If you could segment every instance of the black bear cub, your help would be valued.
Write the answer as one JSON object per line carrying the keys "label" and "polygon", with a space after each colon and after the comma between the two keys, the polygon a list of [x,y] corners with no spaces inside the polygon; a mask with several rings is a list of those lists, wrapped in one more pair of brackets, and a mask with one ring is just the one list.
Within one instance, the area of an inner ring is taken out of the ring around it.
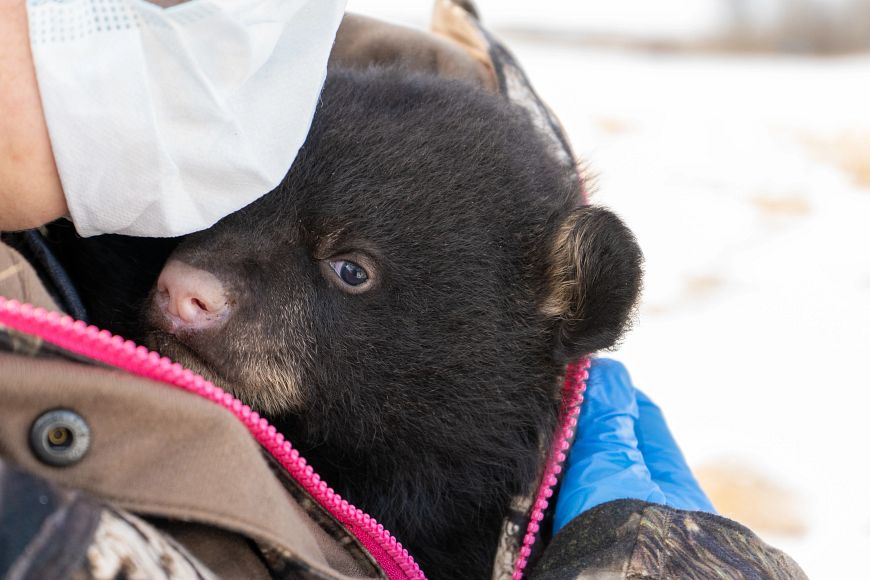
{"label": "black bear cub", "polygon": [[[142,285],[114,298],[86,296],[97,324],[143,335],[149,345],[219,384],[269,417],[337,492],[378,519],[408,548],[431,578],[489,578],[502,523],[512,497],[528,492],[556,425],[561,376],[566,362],[612,345],[624,330],[639,290],[641,254],[631,233],[611,212],[582,204],[578,174],[557,159],[526,113],[502,98],[465,84],[383,69],[363,71],[331,71],[307,141],[282,184],[271,193],[205,231],[187,237],[175,248],[151,293]],[[107,276],[97,251],[71,270],[83,288]],[[142,327],[133,331],[126,319],[144,297]]]}

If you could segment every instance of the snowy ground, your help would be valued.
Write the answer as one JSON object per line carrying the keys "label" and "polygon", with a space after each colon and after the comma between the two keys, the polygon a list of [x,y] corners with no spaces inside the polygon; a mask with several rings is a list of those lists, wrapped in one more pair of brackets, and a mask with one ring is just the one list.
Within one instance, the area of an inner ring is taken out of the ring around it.
{"label": "snowy ground", "polygon": [[[870,115],[870,57],[827,59],[658,54],[517,42],[511,44],[540,92],[564,122],[578,153],[598,177],[595,202],[613,207],[633,227],[646,254],[646,290],[637,325],[615,356],[627,363],[636,382],[661,404],[691,464],[700,469],[708,485],[726,490],[715,494],[764,537],[794,556],[812,579],[854,577],[870,547],[870,467],[868,463],[870,380],[864,366],[870,351]],[[422,24],[429,9],[421,3],[351,0],[350,9]],[[556,4],[540,0],[532,11],[528,3],[504,1],[501,19],[497,3],[479,2],[488,21],[508,23],[525,8],[537,26],[547,26],[541,7]]]}
{"label": "snowy ground", "polygon": [[870,380],[863,370],[870,343],[870,119],[865,114],[870,88],[870,58],[835,61],[733,59],[555,50],[537,46],[515,46],[544,96],[563,117],[579,154],[599,176],[596,201],[617,209],[634,229],[647,258],[646,290],[637,325],[617,355],[629,365],[637,384],[652,394],[663,407],[691,463],[702,468],[728,461],[759,474],[794,497],[782,516],[802,521],[805,533],[768,539],[794,554],[812,578],[849,578],[870,546],[870,474],[866,451]]}

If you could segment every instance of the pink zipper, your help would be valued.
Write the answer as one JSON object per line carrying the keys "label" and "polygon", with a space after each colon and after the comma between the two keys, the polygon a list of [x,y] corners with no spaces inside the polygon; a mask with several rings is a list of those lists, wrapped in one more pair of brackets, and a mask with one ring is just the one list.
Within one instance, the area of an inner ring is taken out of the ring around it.
{"label": "pink zipper", "polygon": [[[391,580],[425,580],[425,576],[408,551],[375,519],[343,499],[320,478],[280,432],[242,402],[205,379],[171,360],[121,337],[56,312],[50,312],[0,296],[0,324],[23,333],[34,335],[66,350],[143,377],[191,392],[223,406],[245,425],[254,437],[318,503],[331,513],[368,551]],[[585,360],[567,366],[559,431],[548,459],[513,576],[517,580],[521,578],[554,486],[575,428],[590,361]]]}
{"label": "pink zipper", "polygon": [[563,388],[559,427],[546,463],[544,473],[538,488],[530,519],[519,554],[514,566],[513,580],[518,580],[522,578],[542,521],[560,473],[576,429],[578,417],[582,403],[591,362],[587,357],[578,361],[567,364]]}
{"label": "pink zipper", "polygon": [[55,312],[50,312],[0,297],[0,323],[21,332],[38,336],[44,340],[72,352],[146,378],[158,381],[197,394],[223,406],[243,422],[250,432],[307,492],[357,538],[375,559],[391,580],[424,580],[425,576],[406,549],[380,524],[372,517],[350,504],[328,486],[280,433],[263,418],[230,394],[176,363],[133,342]]}

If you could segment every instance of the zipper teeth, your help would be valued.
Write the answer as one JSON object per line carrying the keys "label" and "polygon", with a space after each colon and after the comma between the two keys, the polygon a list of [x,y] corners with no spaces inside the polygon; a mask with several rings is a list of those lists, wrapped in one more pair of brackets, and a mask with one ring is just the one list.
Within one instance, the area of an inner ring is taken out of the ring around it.
{"label": "zipper teeth", "polygon": [[407,550],[376,520],[344,499],[326,484],[292,445],[268,421],[242,402],[205,379],[171,360],[121,337],[61,314],[0,297],[0,323],[24,333],[36,335],[44,340],[67,350],[127,371],[133,374],[183,389],[208,399],[224,407],[241,420],[258,442],[267,449],[302,487],[348,529],[366,548],[391,580],[425,580],[424,574]]}
{"label": "zipper teeth", "polygon": [[559,429],[553,443],[537,493],[521,548],[514,566],[513,580],[522,579],[534,543],[540,529],[540,525],[558,479],[575,431],[591,362],[588,358],[567,365],[563,390]]}

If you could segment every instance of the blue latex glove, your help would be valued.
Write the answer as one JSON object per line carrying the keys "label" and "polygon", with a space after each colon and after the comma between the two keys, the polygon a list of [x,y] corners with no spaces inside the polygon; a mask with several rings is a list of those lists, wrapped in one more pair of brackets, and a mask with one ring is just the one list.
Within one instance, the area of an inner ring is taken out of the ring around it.
{"label": "blue latex glove", "polygon": [[621,363],[608,359],[597,359],[592,362],[578,426],[578,434],[565,465],[565,472],[556,505],[554,531],[558,530],[583,512],[596,506],[616,499],[637,499],[683,509],[715,513],[714,508],[694,478],[668,428],[659,408],[633,386],[627,371]]}

